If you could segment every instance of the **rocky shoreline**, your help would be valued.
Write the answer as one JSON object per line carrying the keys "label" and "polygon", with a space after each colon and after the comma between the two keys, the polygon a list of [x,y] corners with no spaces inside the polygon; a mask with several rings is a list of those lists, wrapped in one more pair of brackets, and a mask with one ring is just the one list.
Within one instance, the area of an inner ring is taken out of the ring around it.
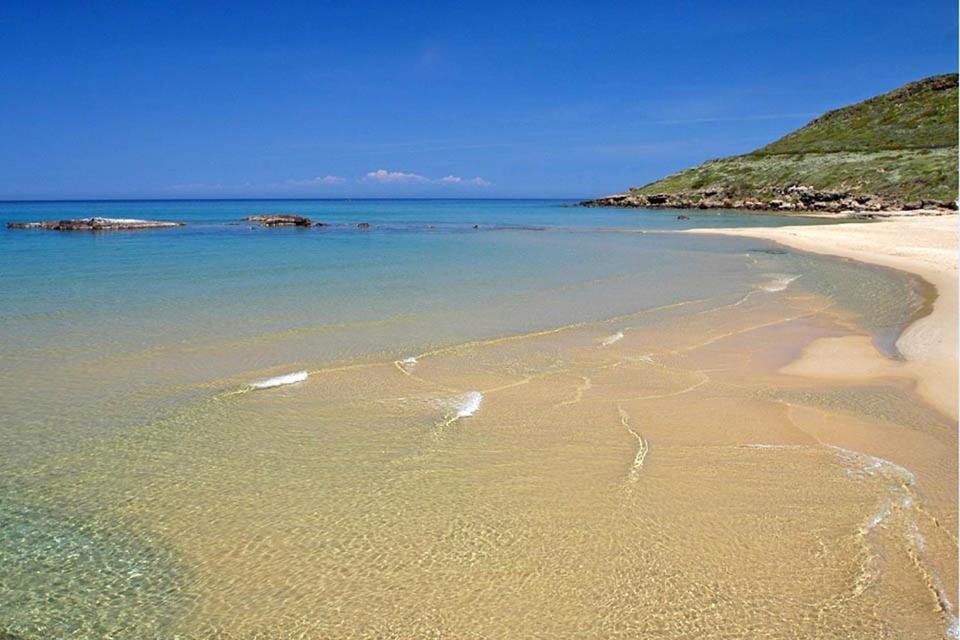
{"label": "rocky shoreline", "polygon": [[763,211],[833,213],[853,212],[858,213],[878,213],[886,211],[900,211],[923,210],[948,212],[957,211],[957,203],[930,200],[900,201],[871,194],[856,193],[845,191],[820,191],[803,185],[794,185],[779,189],[774,189],[761,195],[746,196],[718,190],[678,193],[645,194],[635,190],[581,202],[577,206],[593,207],[659,208],[682,209],[741,209]]}

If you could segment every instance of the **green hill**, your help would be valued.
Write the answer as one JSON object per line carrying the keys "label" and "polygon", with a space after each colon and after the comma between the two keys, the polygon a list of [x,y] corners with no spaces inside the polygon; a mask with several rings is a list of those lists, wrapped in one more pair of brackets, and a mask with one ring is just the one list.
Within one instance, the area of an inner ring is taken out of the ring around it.
{"label": "green hill", "polygon": [[958,75],[948,74],[928,78],[856,104],[827,113],[799,129],[770,144],[745,155],[712,160],[625,193],[583,203],[588,206],[779,209],[804,211],[877,210],[908,208],[956,208],[958,184]]}

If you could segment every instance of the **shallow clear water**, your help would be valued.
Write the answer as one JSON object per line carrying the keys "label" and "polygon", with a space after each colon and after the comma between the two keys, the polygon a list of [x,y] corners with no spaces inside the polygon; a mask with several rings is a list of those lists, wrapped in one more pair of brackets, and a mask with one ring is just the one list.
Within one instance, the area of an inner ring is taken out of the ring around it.
{"label": "shallow clear water", "polygon": [[[594,631],[654,630],[634,619],[604,627],[605,608],[639,588],[656,607],[690,592],[663,565],[663,553],[631,547],[635,538],[692,526],[663,503],[639,524],[623,518],[620,462],[635,460],[629,420],[642,420],[653,451],[668,444],[670,428],[710,410],[655,405],[661,396],[708,391],[704,407],[719,397],[739,398],[744,405],[733,424],[779,424],[778,402],[839,407],[821,388],[780,393],[758,363],[795,354],[811,336],[860,331],[891,355],[896,335],[924,302],[915,282],[894,272],[791,252],[752,240],[669,233],[687,227],[823,223],[814,219],[699,212],[680,222],[675,212],[568,208],[559,201],[221,201],[209,202],[0,203],[0,221],[97,216],[185,220],[186,228],[96,234],[0,229],[0,382],[5,390],[0,425],[6,456],[0,475],[0,628],[23,637],[152,637],[258,633],[421,637],[447,614],[453,635],[502,636],[496,619],[459,620],[470,594],[454,590],[474,561],[485,614],[503,606],[496,584],[508,584],[526,608],[505,620],[531,631],[543,614],[556,616],[555,634],[577,635],[570,609]],[[624,592],[602,595],[610,585],[600,570],[540,609],[551,588],[522,557],[539,558],[538,529],[565,555],[555,570],[572,573],[579,543],[601,565],[626,573],[647,566],[667,590],[630,583]],[[833,473],[832,453],[816,450],[799,462],[727,450],[704,454],[750,485],[749,463],[768,482],[785,463],[801,476],[813,474],[852,507],[838,519],[855,521],[871,499]],[[682,447],[662,456],[679,470],[657,477],[644,500],[688,500],[716,479],[684,480]],[[271,212],[297,213],[332,224],[371,223],[372,228],[265,229],[237,221],[247,215]],[[763,356],[718,346],[750,323],[786,326]],[[690,367],[687,353],[728,359],[751,371],[748,384],[713,373],[733,366]],[[303,370],[312,374],[300,385],[236,394],[253,381]],[[812,520],[821,517],[819,504],[786,478],[778,490]],[[447,420],[483,426],[468,442],[433,431]],[[710,573],[687,558],[691,589],[709,590]],[[913,397],[906,393],[873,420],[905,415]],[[501,353],[498,338],[520,335],[540,337]],[[648,353],[674,363],[650,372]],[[684,446],[713,438],[708,424]],[[585,479],[581,487],[557,470],[564,467]],[[389,602],[405,582],[412,597]],[[668,617],[674,631],[699,629]],[[708,527],[693,537],[711,549]],[[540,387],[530,381],[556,375],[557,382]],[[555,431],[544,430],[542,415],[551,413]],[[735,510],[738,497],[715,497]],[[871,395],[858,390],[843,407]],[[513,387],[537,391],[511,398]],[[111,604],[91,613],[107,593]],[[416,355],[416,365],[392,364]],[[608,563],[619,552],[627,564]]]}
{"label": "shallow clear water", "polygon": [[[585,209],[572,206],[576,201],[524,199],[520,200],[365,199],[361,200],[227,200],[0,202],[0,222],[89,217],[136,217],[187,222],[194,228],[238,221],[242,217],[265,213],[291,213],[310,217],[314,222],[339,223],[368,223],[396,228],[420,228],[429,225],[447,229],[469,227],[475,224],[487,226],[567,226],[579,228],[620,227],[668,229],[695,226],[742,226],[747,223],[762,226],[775,226],[785,224],[822,224],[823,220],[816,218],[774,216],[740,211],[701,211],[647,210],[608,208]],[[689,216],[689,221],[677,220],[679,214]]]}
{"label": "shallow clear water", "polygon": [[[442,345],[602,319],[683,300],[736,294],[750,280],[777,282],[811,268],[843,270],[843,266],[776,251],[744,257],[745,251],[766,245],[753,241],[657,234],[613,233],[619,229],[663,231],[691,226],[796,223],[799,219],[774,216],[690,212],[691,221],[678,221],[672,211],[562,208],[562,201],[269,201],[0,203],[0,221],[103,216],[183,220],[187,227],[133,232],[65,233],[0,228],[0,384],[19,391],[8,398],[5,417],[12,450],[30,453],[32,439],[52,428],[59,434],[39,452],[103,430],[141,422],[232,377],[275,367],[306,368],[359,357],[393,357]],[[871,287],[859,283],[848,292],[880,300],[885,311],[864,316],[892,336],[903,323],[904,281],[876,276]],[[238,221],[244,216],[280,210],[334,223],[370,222],[374,228],[264,229]],[[843,292],[843,278],[825,274],[820,278],[805,277],[803,284]]]}

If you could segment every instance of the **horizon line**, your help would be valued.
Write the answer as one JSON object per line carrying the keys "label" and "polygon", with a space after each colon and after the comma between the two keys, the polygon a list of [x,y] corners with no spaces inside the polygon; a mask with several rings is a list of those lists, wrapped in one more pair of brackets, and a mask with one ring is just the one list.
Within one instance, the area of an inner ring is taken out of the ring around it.
{"label": "horizon line", "polygon": [[524,196],[520,197],[401,197],[315,197],[311,198],[297,197],[258,197],[236,198],[199,197],[191,198],[69,198],[41,199],[0,199],[0,204],[33,203],[68,203],[91,202],[186,202],[207,201],[211,202],[276,201],[382,201],[400,200],[421,201],[429,200],[494,201],[525,200],[581,200],[590,198],[581,196],[571,197]]}

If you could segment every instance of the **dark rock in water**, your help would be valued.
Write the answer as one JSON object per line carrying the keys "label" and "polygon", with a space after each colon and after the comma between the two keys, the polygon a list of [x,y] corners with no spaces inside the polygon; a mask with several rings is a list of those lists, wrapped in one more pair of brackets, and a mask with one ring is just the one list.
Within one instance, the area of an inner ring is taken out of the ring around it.
{"label": "dark rock in water", "polygon": [[17,229],[42,229],[64,231],[94,231],[129,230],[176,227],[185,225],[180,222],[133,219],[92,217],[90,218],[40,221],[36,222],[8,223],[6,228]]}
{"label": "dark rock in water", "polygon": [[[523,225],[501,225],[493,227],[493,229],[499,231],[545,231],[546,227],[541,226]],[[473,227],[475,228],[479,228],[479,224]]]}
{"label": "dark rock in water", "polygon": [[479,229],[479,225],[478,224],[474,224],[472,228],[475,229]]}
{"label": "dark rock in water", "polygon": [[310,219],[302,216],[289,214],[264,214],[262,215],[256,215],[243,218],[244,221],[257,222],[266,227],[279,226],[303,226],[307,227],[313,225]]}
{"label": "dark rock in water", "polygon": [[332,226],[328,223],[324,222],[318,222],[314,224],[314,226],[319,227],[327,227]]}
{"label": "dark rock in water", "polygon": [[365,222],[361,222],[356,225],[358,229],[369,229],[371,225],[370,224]]}
{"label": "dark rock in water", "polygon": [[682,215],[678,215],[677,218],[679,220],[688,220],[690,219],[689,216],[681,214]]}

